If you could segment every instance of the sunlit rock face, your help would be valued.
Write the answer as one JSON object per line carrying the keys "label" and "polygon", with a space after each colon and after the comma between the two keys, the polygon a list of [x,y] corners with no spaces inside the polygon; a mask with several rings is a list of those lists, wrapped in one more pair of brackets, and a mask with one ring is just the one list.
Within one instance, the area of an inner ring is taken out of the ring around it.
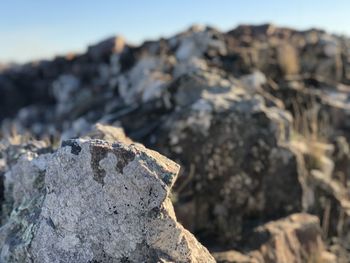
{"label": "sunlit rock face", "polygon": [[[140,145],[125,145],[117,142],[113,144],[100,140],[69,140],[63,142],[61,147],[55,153],[42,155],[31,153],[24,154],[6,175],[6,181],[12,190],[13,210],[6,222],[0,229],[1,262],[206,262],[215,262],[208,251],[186,230],[177,222],[169,196],[169,192],[176,178],[179,169],[178,165],[157,153],[149,150]],[[11,196],[11,190],[7,195]]]}

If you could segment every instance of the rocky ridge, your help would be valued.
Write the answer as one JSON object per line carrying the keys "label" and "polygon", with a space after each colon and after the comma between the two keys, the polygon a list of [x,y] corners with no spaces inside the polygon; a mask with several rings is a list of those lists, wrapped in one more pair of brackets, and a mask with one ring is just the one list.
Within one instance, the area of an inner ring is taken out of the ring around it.
{"label": "rocky ridge", "polygon": [[[171,196],[178,220],[199,239],[220,262],[347,262],[348,255],[349,197],[349,126],[348,122],[350,85],[350,40],[315,29],[301,31],[269,25],[255,26],[244,25],[225,33],[210,27],[193,26],[188,30],[167,39],[146,42],[138,47],[131,46],[121,37],[111,38],[88,48],[86,53],[56,58],[52,61],[45,61],[2,69],[0,76],[0,114],[3,143],[0,166],[1,174],[13,174],[13,181],[34,183],[31,175],[35,161],[17,158],[29,150],[40,159],[47,155],[63,158],[59,163],[64,163],[67,146],[56,151],[57,145],[67,141],[78,144],[95,144],[95,141],[68,141],[73,138],[101,139],[112,142],[121,141],[128,145],[135,141],[157,151],[180,164],[181,170]],[[8,215],[21,206],[22,192],[26,193],[25,183],[16,186],[18,195],[8,202],[12,187],[6,175],[3,185],[2,229],[6,229]],[[142,256],[159,250],[146,240],[147,249],[141,248],[133,254],[135,263]],[[186,247],[191,255],[210,257],[206,250],[199,245]],[[65,172],[50,172],[46,170],[44,190],[50,188],[50,176],[64,177]],[[99,160],[95,162],[101,167],[89,173],[106,174],[110,169]],[[180,259],[166,252],[165,260],[191,262],[192,257]],[[93,181],[78,193],[88,194]],[[103,184],[105,175],[96,177]],[[25,140],[26,135],[40,141]],[[122,134],[123,128],[131,140]],[[34,224],[40,230],[40,220]],[[42,196],[36,189],[32,194]],[[87,157],[80,164],[89,163]],[[198,244],[191,235],[191,243]],[[138,208],[133,217],[142,210]],[[85,199],[79,195],[76,200]]]}

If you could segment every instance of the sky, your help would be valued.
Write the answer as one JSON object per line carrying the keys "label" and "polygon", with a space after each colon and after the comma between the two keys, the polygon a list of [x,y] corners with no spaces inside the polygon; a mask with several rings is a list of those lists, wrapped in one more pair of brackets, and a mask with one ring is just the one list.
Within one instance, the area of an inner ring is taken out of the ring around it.
{"label": "sky", "polygon": [[83,52],[89,44],[97,43],[103,39],[117,34],[125,37],[128,42],[138,44],[147,39],[155,39],[162,36],[166,37],[186,29],[193,24],[211,25],[223,31],[230,30],[240,24],[260,24],[269,22],[281,26],[286,26],[298,29],[305,29],[313,27],[321,28],[333,33],[350,35],[350,0],[224,0],[99,0],[0,0],[0,63],[21,62],[46,58],[71,52]]}

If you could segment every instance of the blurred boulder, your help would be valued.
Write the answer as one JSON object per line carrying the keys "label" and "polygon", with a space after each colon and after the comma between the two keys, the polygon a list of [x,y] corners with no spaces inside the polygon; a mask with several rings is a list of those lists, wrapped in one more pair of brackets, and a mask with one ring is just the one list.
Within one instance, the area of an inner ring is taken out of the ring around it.
{"label": "blurred boulder", "polygon": [[177,109],[165,122],[161,129],[159,143],[156,147],[164,154],[179,162],[184,168],[174,192],[177,198],[176,209],[179,219],[191,230],[205,240],[215,240],[219,243],[228,244],[241,239],[242,230],[249,221],[272,219],[276,214],[283,215],[302,210],[302,186],[298,178],[298,165],[295,154],[282,144],[289,136],[291,118],[289,114],[280,109],[265,107],[262,97],[249,95],[237,85],[214,74],[207,73],[188,76],[179,82],[173,95],[173,100]]}
{"label": "blurred boulder", "polygon": [[100,61],[106,59],[108,59],[111,54],[114,53],[121,53],[124,49],[126,44],[124,38],[120,36],[116,36],[118,37],[112,37],[94,45],[89,46],[87,52],[88,55],[95,61]]}
{"label": "blurred boulder", "polygon": [[279,262],[283,263],[292,262],[334,262],[335,256],[326,251],[322,240],[322,236],[318,218],[307,214],[293,214],[286,218],[268,223],[255,229],[253,234],[249,237],[252,247],[256,247],[256,251],[252,251],[249,253],[261,261],[258,262]]}

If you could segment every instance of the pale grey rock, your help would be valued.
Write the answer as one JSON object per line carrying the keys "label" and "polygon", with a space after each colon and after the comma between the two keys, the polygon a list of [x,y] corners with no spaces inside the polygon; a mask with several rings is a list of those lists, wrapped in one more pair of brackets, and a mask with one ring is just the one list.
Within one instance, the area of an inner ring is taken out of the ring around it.
{"label": "pale grey rock", "polygon": [[173,74],[174,78],[176,78],[180,76],[185,74],[208,70],[208,66],[206,61],[204,59],[196,57],[192,57],[185,61],[177,61],[179,62],[174,65],[174,70]]}
{"label": "pale grey rock", "polygon": [[22,155],[17,162],[5,175],[5,188],[7,191],[6,195],[8,203],[14,208],[20,206],[23,200],[30,200],[37,194],[38,190],[37,184],[42,184],[44,178],[48,155],[47,154],[38,156],[35,152],[28,151]]}
{"label": "pale grey rock", "polygon": [[101,140],[65,140],[56,153],[43,155],[27,154],[10,170],[6,178],[15,177],[13,189],[18,189],[13,192],[16,206],[6,224],[0,228],[0,262],[203,262],[216,262],[207,250],[186,230],[177,222],[169,196],[169,192],[177,176],[179,166],[156,152],[147,149],[141,145],[126,145],[119,143],[112,144]]}
{"label": "pale grey rock", "polygon": [[180,61],[184,61],[188,60],[193,57],[199,57],[203,56],[204,52],[208,51],[210,49],[214,50],[219,54],[226,54],[227,50],[226,49],[226,45],[222,39],[217,39],[214,30],[209,30],[206,28],[199,26],[194,26],[187,32],[184,35],[180,35],[177,41],[179,45],[178,49],[176,51],[176,58]]}
{"label": "pale grey rock", "polygon": [[245,75],[240,78],[240,79],[243,84],[247,89],[255,91],[259,89],[264,84],[267,82],[266,76],[261,72],[259,71],[255,71],[251,74]]}
{"label": "pale grey rock", "polygon": [[139,60],[135,66],[128,72],[124,75],[119,76],[117,80],[119,92],[125,103],[129,104],[141,102],[146,102],[152,99],[160,97],[164,88],[166,84],[170,79],[169,75],[163,72],[166,67],[167,61],[156,57],[149,56],[143,58]]}
{"label": "pale grey rock", "polygon": [[80,80],[76,77],[72,75],[61,75],[59,78],[52,83],[52,90],[55,98],[57,102],[57,105],[56,110],[58,115],[63,114],[71,110],[73,107],[72,103],[73,97],[79,89],[80,87]]}
{"label": "pale grey rock", "polygon": [[58,102],[64,102],[70,99],[70,97],[73,93],[79,89],[80,83],[79,79],[72,75],[61,75],[57,80],[53,82],[53,91],[54,95]]}

